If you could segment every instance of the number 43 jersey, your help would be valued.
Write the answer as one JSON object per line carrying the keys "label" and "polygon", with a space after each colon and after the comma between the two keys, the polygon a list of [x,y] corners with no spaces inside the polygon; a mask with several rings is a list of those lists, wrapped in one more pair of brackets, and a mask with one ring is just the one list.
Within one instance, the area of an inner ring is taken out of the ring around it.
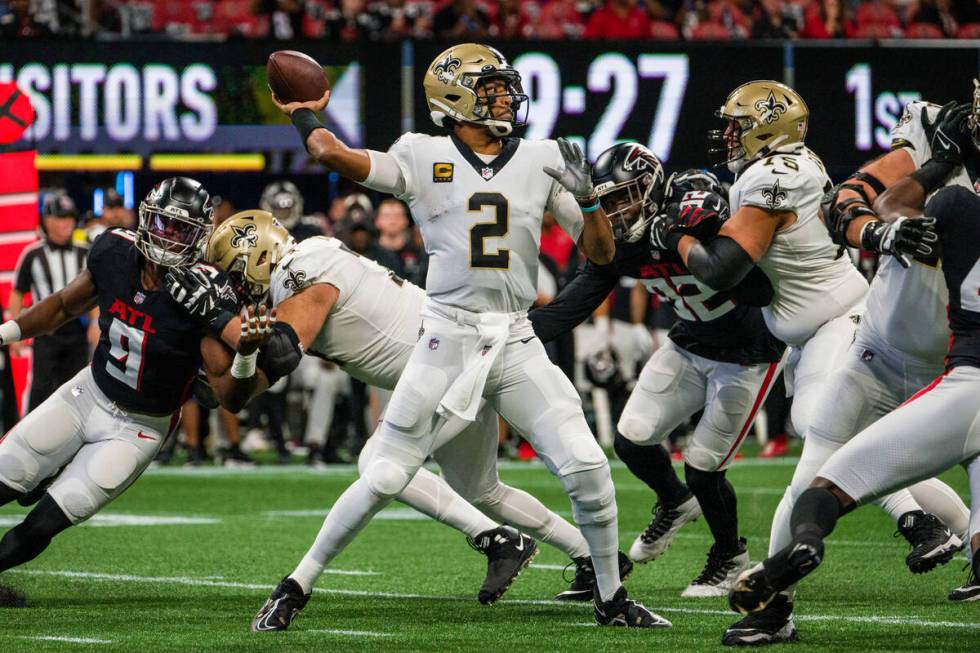
{"label": "number 43 jersey", "polygon": [[420,226],[429,259],[426,294],[435,301],[475,312],[515,312],[527,310],[537,296],[538,259],[543,212],[551,211],[567,234],[577,241],[583,229],[583,218],[574,197],[543,171],[544,166],[562,170],[564,163],[554,140],[532,141],[515,138],[505,138],[501,153],[494,157],[476,154],[454,135],[437,137],[411,133],[403,135],[388,151],[397,161],[404,180],[404,191],[399,197],[409,205],[415,222]]}
{"label": "number 43 jersey", "polygon": [[[189,395],[189,389],[201,364],[200,341],[207,333],[204,321],[190,315],[172,299],[166,290],[146,291],[140,285],[141,256],[135,246],[135,232],[123,229],[111,229],[100,235],[92,245],[87,264],[98,292],[100,338],[92,362],[93,377],[100,390],[123,409],[144,414],[161,415],[172,413],[179,409]],[[226,310],[237,311],[235,296],[221,272],[210,267],[221,289]]]}

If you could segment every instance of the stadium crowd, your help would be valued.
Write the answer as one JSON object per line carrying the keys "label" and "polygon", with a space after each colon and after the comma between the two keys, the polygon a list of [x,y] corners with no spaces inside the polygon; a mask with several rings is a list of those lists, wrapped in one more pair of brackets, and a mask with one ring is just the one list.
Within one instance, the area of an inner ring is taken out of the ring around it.
{"label": "stadium crowd", "polygon": [[105,38],[156,35],[166,38],[256,38],[282,39],[308,38],[339,42],[415,39],[479,40],[490,39],[705,39],[976,38],[980,37],[980,2],[971,0],[424,0],[0,0],[0,38],[91,37]]}

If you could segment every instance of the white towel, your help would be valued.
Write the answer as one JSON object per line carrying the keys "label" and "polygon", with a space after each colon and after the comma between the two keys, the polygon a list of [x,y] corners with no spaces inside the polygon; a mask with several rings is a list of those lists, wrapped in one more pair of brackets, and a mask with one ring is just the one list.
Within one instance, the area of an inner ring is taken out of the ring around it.
{"label": "white towel", "polygon": [[506,314],[484,314],[479,316],[479,323],[474,327],[478,330],[479,336],[470,340],[476,345],[466,355],[462,371],[450,386],[438,405],[437,412],[448,419],[452,414],[471,423],[475,420],[488,376],[495,360],[505,345],[510,331],[510,316]]}

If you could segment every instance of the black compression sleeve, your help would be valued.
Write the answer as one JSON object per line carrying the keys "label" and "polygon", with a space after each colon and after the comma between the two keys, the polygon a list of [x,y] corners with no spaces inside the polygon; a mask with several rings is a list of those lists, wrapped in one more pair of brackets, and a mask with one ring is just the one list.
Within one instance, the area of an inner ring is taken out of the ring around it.
{"label": "black compression sleeve", "polygon": [[691,249],[688,256],[687,267],[698,280],[715,290],[727,290],[732,288],[744,279],[754,266],[754,262],[747,252],[734,240],[726,236],[720,236],[707,243],[700,242]]}
{"label": "black compression sleeve", "polygon": [[543,342],[548,342],[585,321],[603,301],[618,281],[620,275],[606,266],[600,267],[590,262],[585,267],[558,295],[552,302],[545,306],[531,310],[528,316],[532,323],[536,335]]}
{"label": "black compression sleeve", "polygon": [[926,196],[929,196],[932,192],[943,184],[949,175],[953,172],[954,166],[950,164],[929,160],[920,168],[911,174],[910,176],[921,185],[924,190]]}

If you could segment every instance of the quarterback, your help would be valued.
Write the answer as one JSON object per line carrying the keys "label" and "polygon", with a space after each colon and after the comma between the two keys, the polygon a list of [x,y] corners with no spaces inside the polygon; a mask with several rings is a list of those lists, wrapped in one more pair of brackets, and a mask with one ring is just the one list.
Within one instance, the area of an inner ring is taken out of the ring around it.
{"label": "quarterback", "polygon": [[428,66],[423,83],[431,117],[446,135],[404,134],[386,153],[349,148],[319,122],[316,113],[330,100],[327,92],[319,101],[284,105],[309,152],[325,166],[374,190],[391,193],[408,204],[423,236],[430,263],[419,335],[375,436],[375,451],[362,473],[333,506],[314,545],[290,577],[292,594],[300,594],[289,606],[274,594],[267,607],[274,620],[288,624],[324,568],[384,505],[404,490],[426,458],[476,419],[483,401],[528,437],[548,467],[558,476],[572,502],[574,518],[588,544],[595,577],[595,616],[598,624],[637,627],[665,627],[671,624],[629,598],[620,581],[616,501],[607,459],[587,426],[576,391],[560,370],[549,361],[534,333],[525,311],[536,297],[537,265],[542,214],[549,210],[587,256],[598,263],[610,262],[615,248],[611,229],[597,200],[582,150],[565,142],[522,140],[511,135],[515,126],[523,124],[528,102],[518,73],[497,50],[480,45],[463,43],[445,50]]}

